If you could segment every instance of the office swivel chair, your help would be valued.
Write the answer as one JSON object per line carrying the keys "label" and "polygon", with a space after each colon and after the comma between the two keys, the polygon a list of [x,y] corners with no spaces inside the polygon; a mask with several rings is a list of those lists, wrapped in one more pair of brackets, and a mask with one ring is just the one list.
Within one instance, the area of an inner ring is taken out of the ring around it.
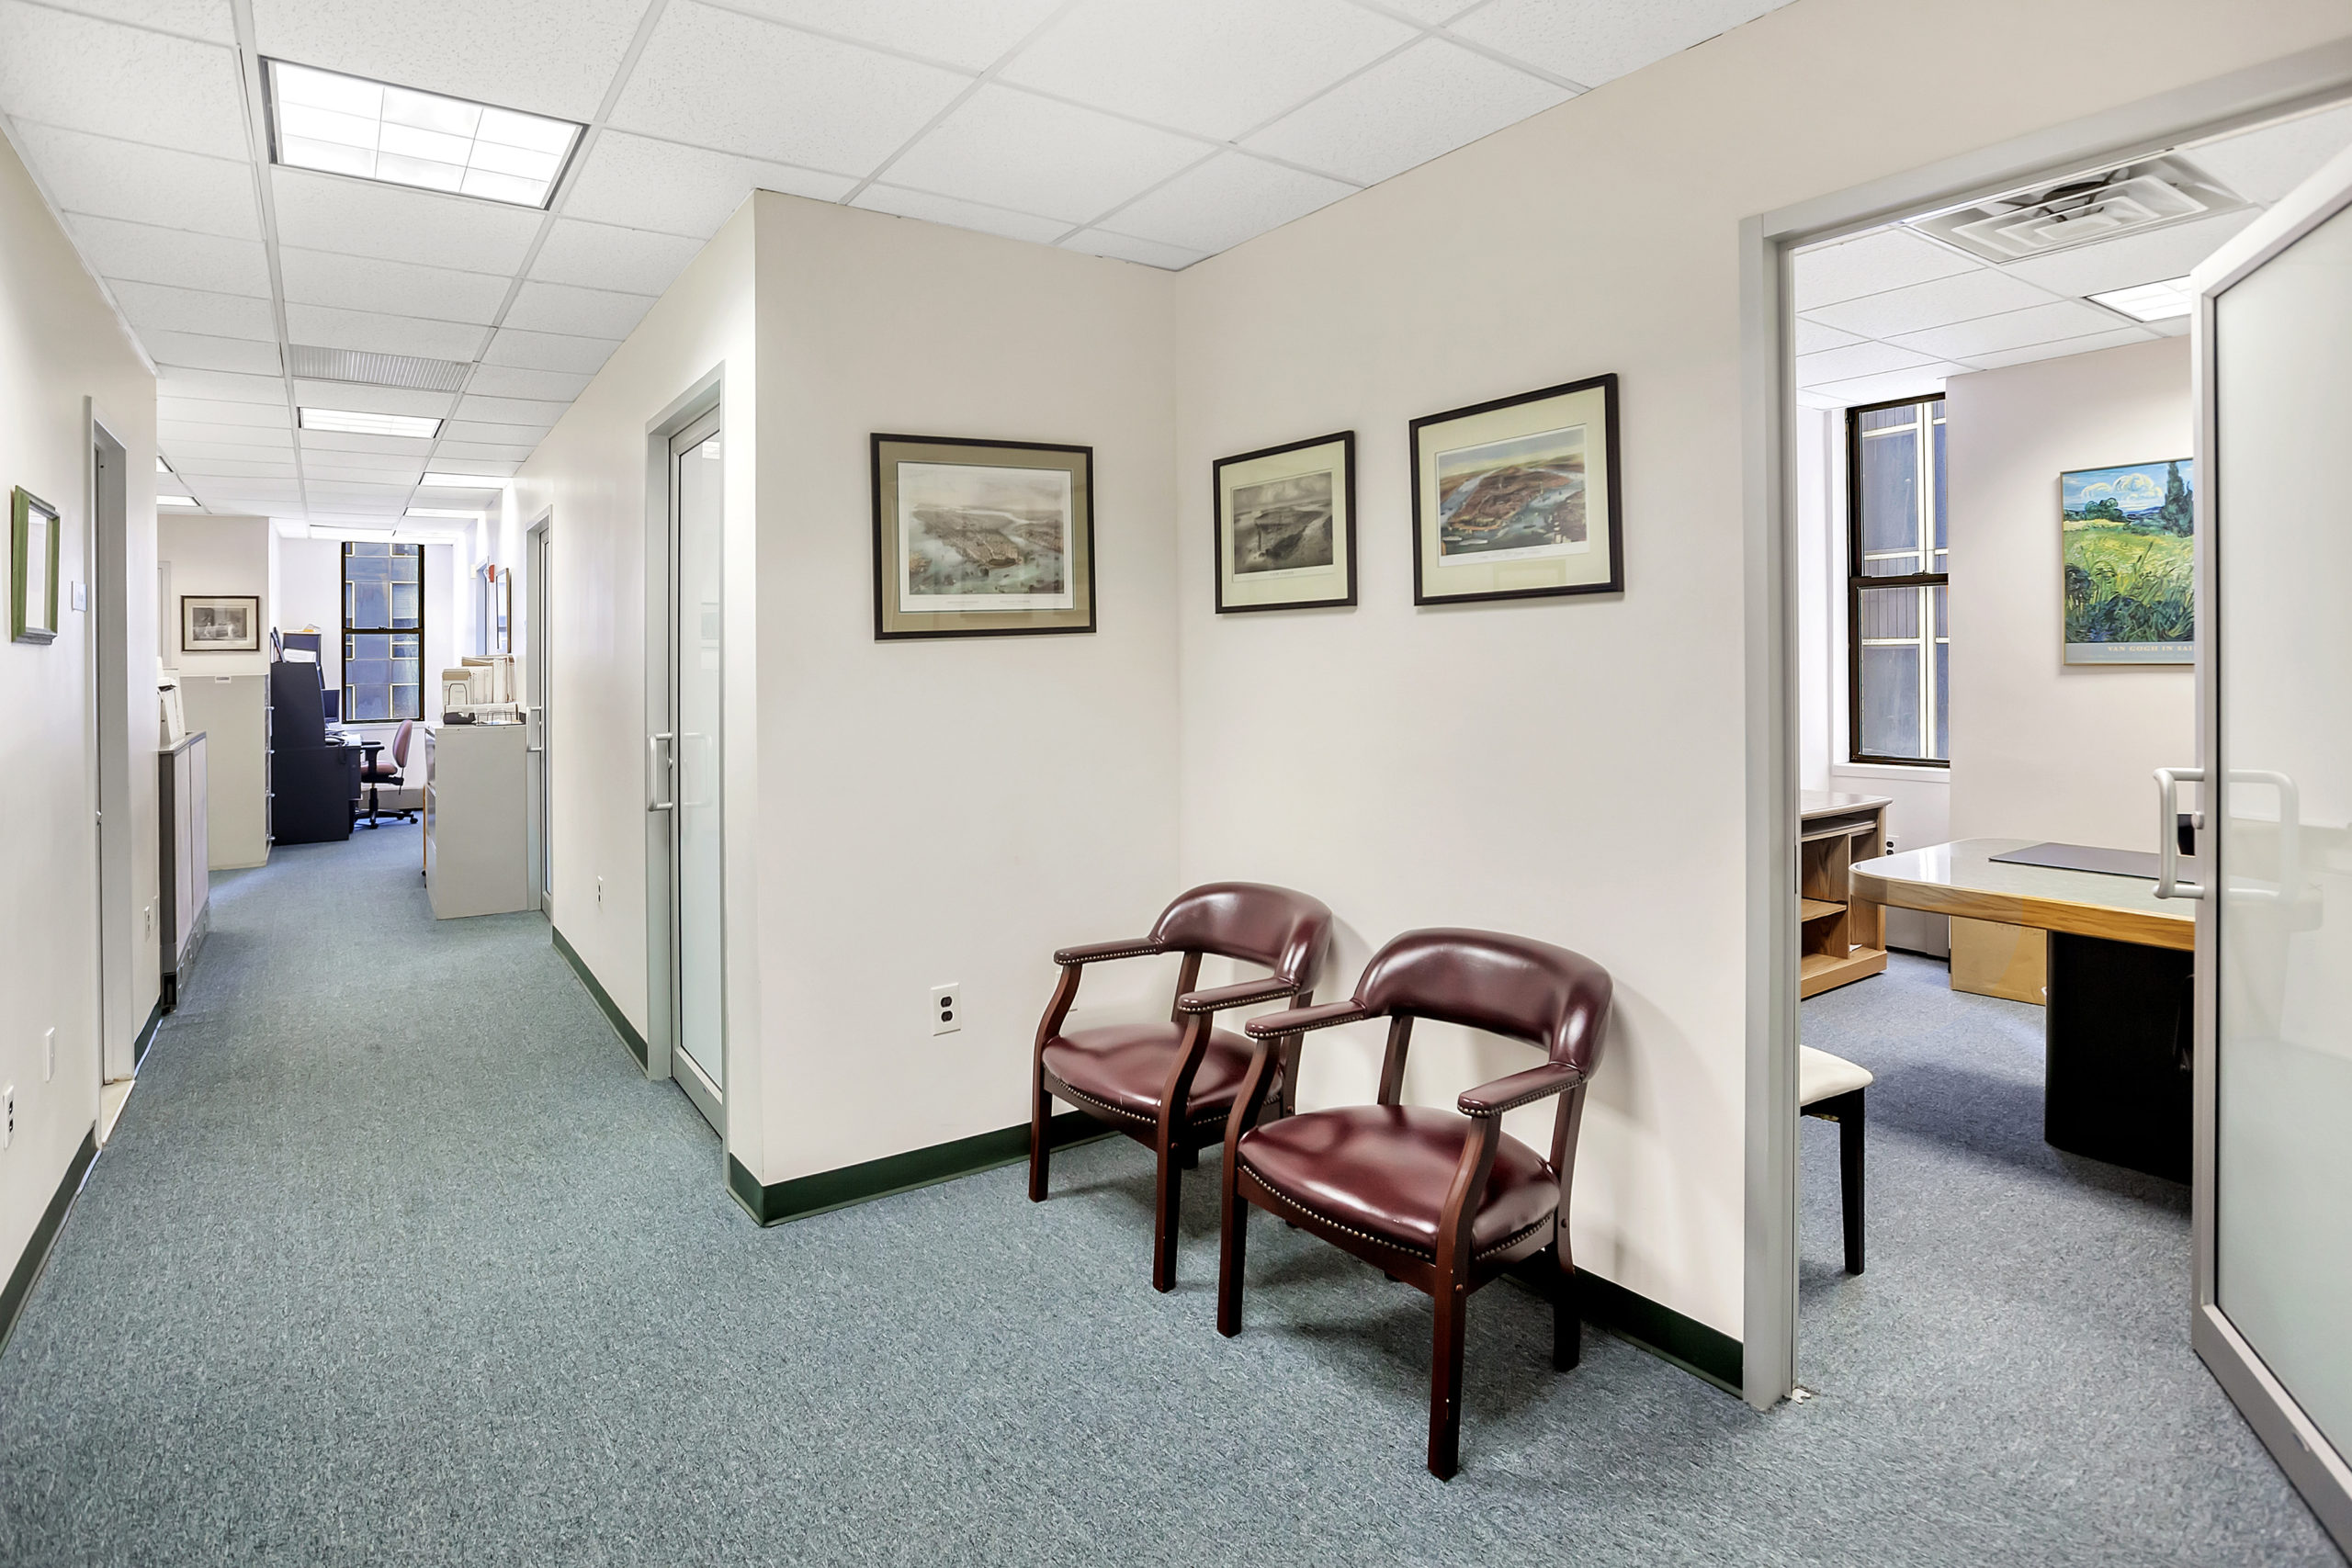
{"label": "office swivel chair", "polygon": [[[400,723],[390,748],[390,759],[388,762],[381,752],[362,769],[362,778],[368,788],[368,808],[366,825],[372,829],[379,825],[379,786],[389,784],[397,788],[403,784],[403,771],[413,728],[413,720],[404,720]],[[394,815],[401,821],[415,821],[414,808],[396,808]]]}

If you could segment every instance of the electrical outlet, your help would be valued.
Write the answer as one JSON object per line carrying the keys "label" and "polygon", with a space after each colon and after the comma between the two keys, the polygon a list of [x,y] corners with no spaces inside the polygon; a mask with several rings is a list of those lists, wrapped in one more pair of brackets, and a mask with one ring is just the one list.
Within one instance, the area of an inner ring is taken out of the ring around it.
{"label": "electrical outlet", "polygon": [[53,1078],[55,1057],[56,1030],[52,1027],[45,1032],[43,1051],[44,1071],[44,1082]]}
{"label": "electrical outlet", "polygon": [[0,1089],[0,1110],[6,1113],[0,1116],[0,1150],[5,1150],[12,1144],[16,1122],[17,1092],[13,1084]]}
{"label": "electrical outlet", "polygon": [[960,1031],[961,1025],[960,983],[952,983],[934,987],[931,990],[933,1034],[942,1034]]}
{"label": "electrical outlet", "polygon": [[594,879],[594,893],[596,905],[600,909],[604,900],[605,879],[600,875]]}
{"label": "electrical outlet", "polygon": [[154,908],[152,903],[142,907],[142,930],[144,937],[151,938],[154,935],[153,921]]}

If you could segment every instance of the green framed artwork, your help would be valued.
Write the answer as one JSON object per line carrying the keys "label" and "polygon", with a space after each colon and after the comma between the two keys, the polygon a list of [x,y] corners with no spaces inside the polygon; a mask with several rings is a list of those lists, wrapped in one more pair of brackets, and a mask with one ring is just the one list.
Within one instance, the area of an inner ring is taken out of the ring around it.
{"label": "green framed artwork", "polygon": [[59,597],[59,513],[57,509],[18,486],[13,491],[12,504],[10,593],[12,640],[40,644],[51,643],[57,633]]}
{"label": "green framed artwork", "polygon": [[2064,472],[2060,476],[2064,563],[2064,662],[2070,664],[2182,664],[2194,662],[2193,462],[2185,458]]}

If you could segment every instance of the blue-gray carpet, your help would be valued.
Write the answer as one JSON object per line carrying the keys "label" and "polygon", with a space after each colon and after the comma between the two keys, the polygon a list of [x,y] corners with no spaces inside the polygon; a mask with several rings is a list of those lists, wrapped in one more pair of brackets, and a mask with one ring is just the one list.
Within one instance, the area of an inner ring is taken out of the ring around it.
{"label": "blue-gray carpet", "polygon": [[1005,1169],[762,1232],[721,1192],[717,1143],[673,1086],[646,1082],[531,916],[432,922],[408,827],[277,853],[268,868],[218,880],[211,942],[0,1362],[0,1561],[11,1565],[279,1563],[2335,1563],[2334,1552],[2185,1344],[2186,1208],[2180,1190],[2057,1156],[2039,1143],[2039,1011],[1947,992],[1940,967],[1919,961],[1807,1005],[1808,1039],[1874,1068],[1870,1273],[1839,1273],[1834,1128],[1807,1123],[1804,1293],[1809,1402],[1762,1415],[1634,1348],[1591,1331],[1579,1371],[1551,1374],[1544,1309],[1510,1284],[1474,1302],[1462,1476],[1445,1486],[1423,1473],[1427,1300],[1262,1216],[1253,1231],[1249,1329],[1231,1343],[1213,1332],[1214,1188],[1192,1182],[1180,1291],[1148,1289],[1149,1161],[1123,1139],[1065,1152],[1048,1204],[1029,1206],[1019,1170]]}

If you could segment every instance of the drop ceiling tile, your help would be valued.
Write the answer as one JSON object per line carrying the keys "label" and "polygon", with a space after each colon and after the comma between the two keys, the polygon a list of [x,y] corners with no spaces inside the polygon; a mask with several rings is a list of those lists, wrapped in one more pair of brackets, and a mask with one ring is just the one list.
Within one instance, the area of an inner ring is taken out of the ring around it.
{"label": "drop ceiling tile", "polygon": [[494,321],[511,286],[511,277],[280,245],[280,265],[288,302],[488,325]]}
{"label": "drop ceiling tile", "polygon": [[444,441],[480,444],[509,447],[535,447],[547,433],[547,428],[501,423],[452,421],[441,432]]}
{"label": "drop ceiling tile", "polygon": [[294,384],[295,400],[301,406],[358,412],[438,417],[447,415],[452,400],[448,392],[371,386],[360,383],[297,379]]}
{"label": "drop ceiling tile", "polygon": [[377,483],[344,480],[306,481],[306,489],[311,497],[323,502],[346,503],[354,502],[401,502],[413,487],[395,483]]}
{"label": "drop ceiling tile", "polygon": [[155,403],[159,422],[254,425],[285,427],[287,423],[284,402],[274,405],[247,401],[205,400],[159,396]]}
{"label": "drop ceiling tile", "polygon": [[651,296],[541,282],[528,282],[518,290],[504,321],[523,330],[594,336],[614,339],[625,337],[656,300]]}
{"label": "drop ceiling tile", "polygon": [[504,464],[516,468],[536,451],[536,443],[523,446],[445,440],[435,449],[435,462],[491,465]]}
{"label": "drop ceiling tile", "polygon": [[515,399],[470,394],[460,399],[454,417],[461,421],[545,428],[551,427],[568,409],[569,402]]}
{"label": "drop ceiling tile", "polygon": [[289,303],[287,307],[288,329],[292,342],[321,346],[454,360],[471,360],[486,336],[483,326],[404,316],[334,309],[316,305]]}
{"label": "drop ceiling tile", "polygon": [[175,468],[200,468],[211,461],[290,460],[294,449],[291,437],[281,433],[274,443],[256,442],[245,444],[174,440],[161,444],[164,455]]}
{"label": "drop ceiling tile", "polygon": [[1809,386],[1884,372],[1915,368],[1932,360],[1935,356],[1882,343],[1864,342],[1800,356],[1794,361],[1798,384]]}
{"label": "drop ceiling tile", "polygon": [[1035,216],[947,197],[878,184],[870,186],[851,204],[865,209],[1037,243],[1050,243],[1070,229],[1069,220]]}
{"label": "drop ceiling tile", "polygon": [[1484,4],[1487,0],[1383,0],[1386,9],[1406,13],[1420,22],[1432,27],[1446,25],[1465,12]]}
{"label": "drop ceiling tile", "polygon": [[1453,23],[1453,31],[1588,86],[1596,85],[1702,42],[1776,8],[1787,0],[1602,0],[1599,3],[1563,5],[1556,0],[1496,0]]}
{"label": "drop ceiling tile", "polygon": [[730,0],[734,7],[793,25],[926,58],[976,72],[990,65],[1060,7],[1062,0]]}
{"label": "drop ceiling tile", "polygon": [[[482,459],[466,465],[460,471],[469,476],[509,477],[520,467],[519,462],[492,459]],[[427,467],[437,471],[449,471],[454,466],[439,460],[447,455],[447,443],[440,448],[436,449],[436,458]],[[447,493],[460,493],[465,491],[452,491]]]}
{"label": "drop ceiling tile", "polygon": [[568,374],[484,364],[477,367],[467,385],[467,392],[489,396],[540,399],[569,404],[587,387],[593,378],[585,374]]}
{"label": "drop ceiling tile", "polygon": [[1797,309],[1809,312],[1833,303],[1980,269],[1981,263],[1900,228],[1886,228],[1797,254],[1792,262],[1792,289]]}
{"label": "drop ceiling tile", "polygon": [[533,279],[658,296],[664,292],[700,251],[703,242],[696,239],[584,221],[567,217],[557,220],[529,274]]}
{"label": "drop ceiling tile", "polygon": [[1200,141],[1007,88],[985,85],[928,132],[887,171],[890,184],[921,191],[944,192],[999,208],[1064,220],[1064,227],[1093,218],[1203,157],[1210,150]]}
{"label": "drop ceiling tile", "polygon": [[143,337],[150,332],[174,332],[276,342],[277,334],[270,302],[264,299],[120,280],[109,285],[130,323]]}
{"label": "drop ceiling tile", "polygon": [[2148,342],[2155,335],[2152,330],[2131,327],[2038,344],[2018,348],[1967,356],[1967,364],[1976,369],[1989,369]]}
{"label": "drop ceiling tile", "polygon": [[311,482],[346,482],[413,487],[424,472],[423,459],[401,463],[379,463],[317,456],[304,458],[304,478]]}
{"label": "drop ceiling tile", "polygon": [[328,5],[315,0],[254,0],[254,32],[262,53],[410,86],[583,122],[593,116],[617,72],[645,7],[642,0],[405,0],[399,6]]}
{"label": "drop ceiling tile", "polygon": [[67,218],[77,248],[95,271],[110,280],[135,281],[268,299],[271,289],[266,251],[259,242],[227,238],[79,213]]}
{"label": "drop ceiling tile", "polygon": [[1796,321],[1792,336],[1794,353],[1800,355],[1812,354],[1864,341],[1854,333],[1844,332],[1801,316]]}
{"label": "drop ceiling tile", "polygon": [[278,378],[160,367],[157,391],[160,397],[192,398],[274,404],[283,411],[286,400],[286,383]]}
{"label": "drop ceiling tile", "polygon": [[57,8],[130,24],[216,44],[233,45],[235,39],[233,21],[228,0],[45,0]]}
{"label": "drop ceiling tile", "polygon": [[138,337],[158,366],[261,375],[277,375],[282,367],[277,343],[227,338],[199,334],[141,330]]}
{"label": "drop ceiling tile", "polygon": [[1089,229],[1062,243],[1063,247],[1100,256],[1128,261],[1168,270],[1180,270],[1204,258],[1206,253],[1136,238],[1099,229]]}
{"label": "drop ceiling tile", "polygon": [[2257,216],[2254,210],[2242,210],[2174,227],[2116,239],[2005,265],[2001,270],[2055,293],[2079,297],[2185,276]]}
{"label": "drop ceiling tile", "polygon": [[491,344],[481,356],[484,364],[593,376],[619,345],[617,340],[570,334],[519,331],[504,325],[494,335]]}
{"label": "drop ceiling tile", "polygon": [[1246,139],[1249,148],[1368,186],[1514,123],[1571,96],[1566,89],[1449,42],[1432,39],[1419,43],[1367,70]]}
{"label": "drop ceiling tile", "polygon": [[1884,338],[2052,302],[2049,292],[1995,269],[1981,269],[1813,309],[1807,314],[1815,321],[1869,337]]}
{"label": "drop ceiling tile", "polygon": [[1905,335],[1898,340],[1903,346],[1945,358],[1962,359],[2072,337],[2113,331],[2120,323],[2114,313],[2075,301],[2059,301]]}
{"label": "drop ceiling tile", "polygon": [[299,477],[296,464],[289,458],[278,461],[211,459],[182,466],[176,470],[184,481],[200,489],[206,480],[222,479],[294,479]]}
{"label": "drop ceiling tile", "polygon": [[826,200],[842,197],[858,183],[851,176],[676,145],[607,129],[595,141],[562,208],[568,217],[703,240],[715,233],[754,187]]}
{"label": "drop ceiling tile", "polygon": [[1949,377],[1965,373],[1967,367],[1941,361],[1912,369],[1863,377],[1806,388],[1807,392],[1827,400],[1822,406],[1850,407],[1909,397],[1926,397],[1941,391]]}
{"label": "drop ceiling tile", "polygon": [[1220,141],[1239,137],[1416,37],[1412,27],[1342,0],[1294,0],[1273,6],[1258,0],[1193,0],[1179,6],[1158,0],[1082,0],[1012,61],[1000,79]]}
{"label": "drop ceiling tile", "polygon": [[245,158],[249,151],[234,56],[230,50],[11,0],[0,0],[0,101],[16,118],[226,158]]}
{"label": "drop ceiling tile", "polygon": [[682,0],[666,8],[609,121],[619,129],[665,136],[743,155],[847,173],[869,170],[907,141],[967,85],[967,77]]}
{"label": "drop ceiling tile", "polygon": [[2160,336],[2174,337],[2188,335],[2190,328],[2189,318],[2181,317],[2144,323],[2144,329]]}
{"label": "drop ceiling tile", "polygon": [[190,422],[158,421],[157,442],[167,453],[189,446],[269,446],[283,442],[290,448],[290,437],[266,427]]}
{"label": "drop ceiling tile", "polygon": [[1119,232],[1214,254],[1352,193],[1353,187],[1227,151],[1114,214],[1106,221]]}
{"label": "drop ceiling tile", "polygon": [[205,234],[259,241],[262,233],[251,165],[244,160],[217,158],[18,120],[12,129],[26,156],[63,211],[125,220]]}
{"label": "drop ceiling tile", "polygon": [[2331,158],[2352,144],[2352,107],[2340,107],[2261,128],[2186,152],[2188,160],[2245,197],[2266,205],[2278,200]]}
{"label": "drop ceiling tile", "polygon": [[432,439],[381,436],[343,432],[304,431],[301,434],[301,447],[305,453],[373,454],[401,457],[426,458],[433,449]]}
{"label": "drop ceiling tile", "polygon": [[365,181],[272,167],[271,176],[281,245],[401,261],[480,273],[511,275],[519,269],[544,218],[538,211]]}

